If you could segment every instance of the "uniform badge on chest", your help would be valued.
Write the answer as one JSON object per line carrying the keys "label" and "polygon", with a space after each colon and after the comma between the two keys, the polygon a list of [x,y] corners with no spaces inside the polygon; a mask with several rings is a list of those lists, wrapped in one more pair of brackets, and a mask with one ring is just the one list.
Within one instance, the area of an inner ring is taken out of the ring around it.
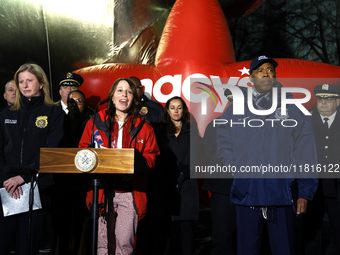
{"label": "uniform badge on chest", "polygon": [[48,117],[46,116],[38,116],[36,119],[35,125],[39,128],[45,128],[47,126],[48,122]]}
{"label": "uniform badge on chest", "polygon": [[146,115],[148,112],[148,108],[144,106],[144,107],[141,108],[140,112],[142,115]]}

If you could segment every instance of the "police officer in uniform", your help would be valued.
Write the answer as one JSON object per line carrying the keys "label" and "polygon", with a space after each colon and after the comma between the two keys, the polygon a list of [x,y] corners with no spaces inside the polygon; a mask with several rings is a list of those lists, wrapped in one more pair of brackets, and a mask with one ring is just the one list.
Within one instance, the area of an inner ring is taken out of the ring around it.
{"label": "police officer in uniform", "polygon": [[303,231],[305,254],[322,254],[321,239],[321,227],[323,220],[325,210],[326,210],[334,233],[333,239],[337,249],[336,254],[340,254],[340,204],[338,200],[339,182],[339,176],[335,176],[336,168],[339,168],[340,158],[340,112],[337,112],[340,100],[340,87],[328,84],[317,85],[314,90],[317,101],[317,106],[312,115],[312,122],[317,148],[319,176],[319,187],[312,201],[309,206],[307,213],[303,217]]}
{"label": "police officer in uniform", "polygon": [[139,78],[132,76],[128,78],[133,82],[137,90],[138,96],[139,101],[142,103],[142,107],[140,111],[140,112],[149,122],[154,128],[158,126],[161,120],[161,118],[163,114],[163,110],[164,110],[161,104],[154,100],[152,100],[145,96],[143,92],[143,87]]}
{"label": "police officer in uniform", "polygon": [[59,92],[61,99],[60,103],[62,108],[67,115],[69,112],[67,105],[68,96],[71,91],[76,90],[82,85],[83,81],[83,79],[81,75],[75,73],[69,72],[65,73],[63,73],[58,76],[58,83],[60,87]]}
{"label": "police officer in uniform", "polygon": [[[158,246],[162,247],[161,242],[158,238],[161,236],[161,232],[158,230],[163,228],[163,223],[158,219],[161,218],[159,211],[160,205],[158,202],[160,191],[163,189],[161,180],[162,172],[158,167],[157,159],[155,168],[151,174],[147,176],[148,196],[148,211],[145,218],[139,222],[137,234],[138,235],[135,254],[140,255],[159,254]],[[128,78],[135,86],[138,95],[138,99],[142,104],[140,112],[153,127],[156,135],[157,142],[159,143],[159,127],[164,110],[162,105],[156,101],[150,99],[144,95],[143,87],[139,78],[132,76]]]}

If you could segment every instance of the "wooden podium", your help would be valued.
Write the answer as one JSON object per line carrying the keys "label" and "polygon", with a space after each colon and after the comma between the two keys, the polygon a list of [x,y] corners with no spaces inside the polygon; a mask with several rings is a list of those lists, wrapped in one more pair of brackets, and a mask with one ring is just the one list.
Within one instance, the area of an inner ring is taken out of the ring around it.
{"label": "wooden podium", "polygon": [[[114,149],[78,148],[40,148],[40,173],[68,173],[91,174],[134,174],[134,149]],[[100,180],[96,178],[92,179],[93,191],[93,203],[91,213],[92,226],[91,251],[91,255],[96,255],[97,251],[98,219],[99,215],[98,192]]]}

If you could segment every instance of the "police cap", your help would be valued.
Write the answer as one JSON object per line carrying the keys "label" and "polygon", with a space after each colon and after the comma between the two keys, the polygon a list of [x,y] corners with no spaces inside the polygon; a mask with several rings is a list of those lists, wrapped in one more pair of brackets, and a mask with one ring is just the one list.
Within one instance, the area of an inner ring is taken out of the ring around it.
{"label": "police cap", "polygon": [[317,97],[339,97],[340,95],[340,87],[335,85],[325,84],[321,84],[323,85],[317,85],[314,89],[314,93],[315,93]]}
{"label": "police cap", "polygon": [[75,73],[69,72],[65,73],[63,73],[58,76],[58,82],[59,86],[81,86],[83,82],[83,79],[81,75]]}
{"label": "police cap", "polygon": [[275,69],[278,65],[278,64],[275,60],[264,55],[261,56],[259,56],[253,59],[250,65],[249,74],[251,74],[254,69],[256,69],[263,64],[268,62],[272,64]]}

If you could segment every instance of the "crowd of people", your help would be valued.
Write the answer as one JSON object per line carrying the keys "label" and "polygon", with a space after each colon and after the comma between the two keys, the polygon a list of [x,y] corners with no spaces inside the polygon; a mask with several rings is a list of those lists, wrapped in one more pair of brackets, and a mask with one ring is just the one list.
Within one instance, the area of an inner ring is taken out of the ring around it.
{"label": "crowd of people", "polygon": [[[231,120],[225,125],[215,125],[214,120],[207,126],[204,136],[200,138],[195,120],[190,114],[185,100],[178,96],[170,98],[164,106],[144,95],[142,83],[137,77],[121,78],[114,82],[108,94],[107,108],[95,113],[86,103],[86,97],[79,87],[85,82],[79,74],[69,72],[58,75],[60,102],[55,102],[50,98],[49,83],[45,73],[39,65],[30,63],[22,65],[5,87],[4,97],[7,103],[0,113],[0,186],[6,190],[13,199],[19,199],[23,194],[22,185],[33,180],[38,183],[42,208],[10,216],[4,216],[0,205],[0,255],[7,255],[14,246],[16,254],[31,254],[38,255],[43,232],[47,228],[51,254],[89,254],[89,212],[85,197],[91,189],[91,176],[87,174],[39,174],[39,160],[40,148],[47,147],[74,148],[88,148],[93,140],[95,148],[134,148],[134,174],[102,175],[102,207],[98,232],[98,255],[169,254],[173,240],[181,241],[181,255],[192,255],[194,242],[193,225],[199,218],[199,190],[197,178],[190,178],[192,166],[204,162],[208,165],[231,165],[239,169],[243,166],[277,165],[318,166],[332,168],[340,164],[340,121],[337,112],[340,101],[340,86],[328,84],[317,85],[314,90],[317,103],[311,117],[305,115],[293,104],[288,104],[285,115],[281,111],[281,85],[276,79],[278,64],[274,59],[261,55],[252,61],[249,69],[250,79],[254,85],[250,95],[252,102],[246,99],[250,90],[241,88],[245,98],[243,115],[233,115],[233,96],[230,90],[224,90],[230,105],[220,118]],[[322,254],[321,230],[323,215],[327,211],[334,233],[334,239],[337,249],[336,254],[340,254],[340,200],[339,177],[335,171],[325,170],[328,174],[319,177],[317,173],[270,175],[259,178],[255,173],[228,172],[214,179],[206,178],[202,188],[209,191],[213,246],[211,255],[234,254],[246,255],[261,254],[262,234],[267,232],[267,242],[272,254],[294,254],[294,215],[302,217],[304,254]],[[252,126],[239,124],[246,119],[267,120],[295,120],[298,124],[293,126],[273,125]],[[278,106],[271,114],[263,115],[254,114],[252,109],[263,111],[270,109],[274,100]],[[179,229],[180,238],[174,239],[171,235],[173,229]],[[288,92],[287,98],[293,98]]]}

